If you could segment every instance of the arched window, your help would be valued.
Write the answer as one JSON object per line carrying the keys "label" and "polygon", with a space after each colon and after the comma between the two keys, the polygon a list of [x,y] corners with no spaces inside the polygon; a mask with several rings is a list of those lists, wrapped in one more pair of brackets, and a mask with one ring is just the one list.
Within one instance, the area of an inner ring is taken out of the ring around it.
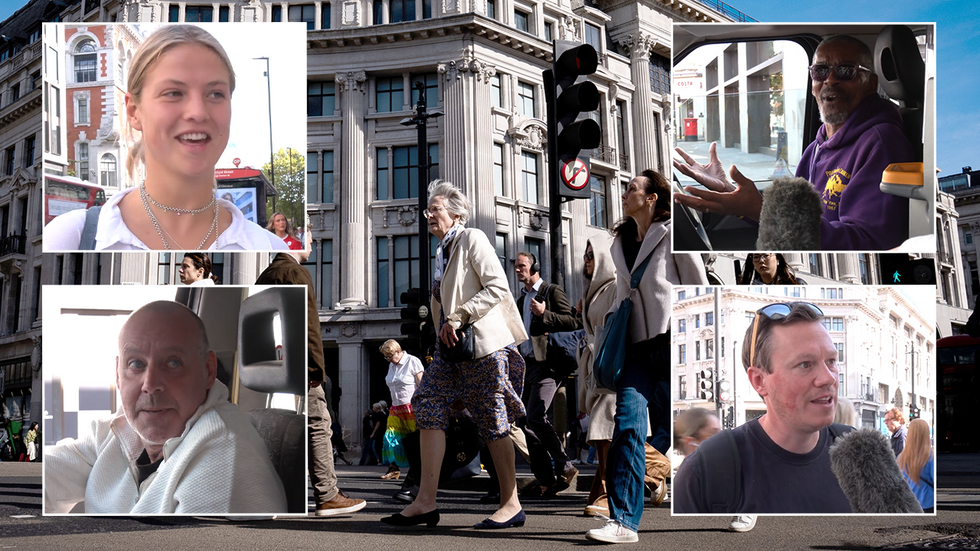
{"label": "arched window", "polygon": [[103,187],[116,187],[116,159],[112,154],[106,153],[101,157],[100,164],[100,182]]}
{"label": "arched window", "polygon": [[75,82],[79,83],[96,81],[96,46],[94,41],[90,39],[84,39],[77,44],[74,53]]}

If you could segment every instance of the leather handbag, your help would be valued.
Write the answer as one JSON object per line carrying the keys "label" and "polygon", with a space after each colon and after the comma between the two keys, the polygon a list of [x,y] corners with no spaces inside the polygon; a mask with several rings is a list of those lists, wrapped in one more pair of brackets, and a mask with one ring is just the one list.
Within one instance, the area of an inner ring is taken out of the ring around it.
{"label": "leather handbag", "polygon": [[447,347],[442,345],[441,350],[443,360],[450,363],[454,363],[465,362],[474,360],[473,329],[471,324],[466,324],[455,331],[458,340],[453,347]]}
{"label": "leather handbag", "polygon": [[595,353],[593,361],[593,375],[595,379],[597,392],[604,393],[614,393],[624,364],[626,355],[626,339],[628,332],[628,324],[633,305],[631,298],[632,292],[636,289],[649,262],[653,255],[651,254],[642,262],[631,277],[630,292],[617,309],[608,319],[605,325],[596,329],[595,346]]}

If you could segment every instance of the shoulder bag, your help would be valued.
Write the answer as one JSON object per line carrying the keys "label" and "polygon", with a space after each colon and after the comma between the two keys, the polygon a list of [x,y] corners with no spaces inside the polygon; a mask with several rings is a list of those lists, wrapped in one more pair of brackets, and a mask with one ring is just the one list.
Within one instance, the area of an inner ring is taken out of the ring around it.
{"label": "shoulder bag", "polygon": [[610,317],[605,325],[596,329],[595,346],[595,355],[593,361],[593,375],[595,379],[597,392],[604,393],[614,393],[626,356],[626,339],[628,332],[628,322],[633,306],[631,298],[633,292],[638,285],[653,254],[651,253],[639,266],[631,277],[629,294]]}
{"label": "shoulder bag", "polygon": [[456,363],[470,361],[474,360],[473,333],[472,324],[467,323],[459,328],[456,332],[458,340],[453,347],[447,347],[441,344],[442,358],[443,360],[450,363]]}

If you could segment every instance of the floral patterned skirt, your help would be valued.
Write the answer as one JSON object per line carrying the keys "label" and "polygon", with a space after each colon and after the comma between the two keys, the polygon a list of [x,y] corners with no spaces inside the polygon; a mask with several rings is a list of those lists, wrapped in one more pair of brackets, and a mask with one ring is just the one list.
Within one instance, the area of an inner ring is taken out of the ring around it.
{"label": "floral patterned skirt", "polygon": [[468,362],[450,363],[442,360],[441,341],[437,341],[435,359],[426,372],[412,399],[412,405],[416,415],[416,423],[419,429],[446,430],[449,426],[450,407],[458,399],[468,409],[477,425],[480,435],[488,442],[508,436],[511,424],[526,414],[521,398],[524,383],[525,363],[515,345],[509,345],[485,357]]}

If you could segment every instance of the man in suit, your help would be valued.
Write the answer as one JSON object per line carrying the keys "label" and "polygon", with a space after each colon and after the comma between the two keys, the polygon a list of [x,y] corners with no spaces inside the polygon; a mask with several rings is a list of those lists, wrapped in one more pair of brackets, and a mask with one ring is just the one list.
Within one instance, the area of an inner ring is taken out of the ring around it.
{"label": "man in suit", "polygon": [[521,343],[520,350],[526,361],[525,400],[527,407],[527,414],[522,427],[527,437],[531,468],[537,480],[537,484],[528,488],[524,494],[549,497],[568,487],[578,471],[571,463],[551,422],[548,413],[560,382],[549,365],[547,356],[548,332],[571,331],[581,328],[581,321],[574,313],[563,289],[559,286],[545,283],[539,275],[540,267],[534,255],[528,252],[520,252],[515,263],[515,270],[519,281],[524,284],[517,305],[522,314],[525,328],[530,336],[529,340]]}

